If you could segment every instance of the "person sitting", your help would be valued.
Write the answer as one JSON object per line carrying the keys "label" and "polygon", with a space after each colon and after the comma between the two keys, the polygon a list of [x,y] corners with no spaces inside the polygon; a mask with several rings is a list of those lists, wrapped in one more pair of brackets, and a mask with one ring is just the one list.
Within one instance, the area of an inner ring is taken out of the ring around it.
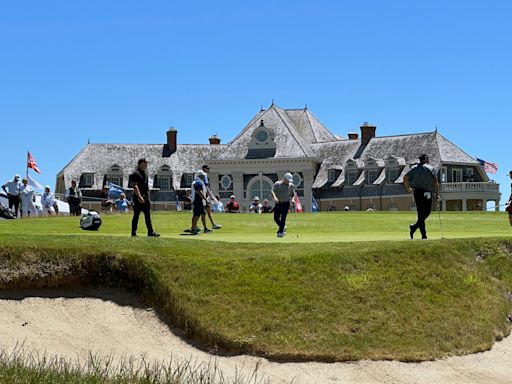
{"label": "person sitting", "polygon": [[233,195],[231,195],[230,200],[226,205],[226,212],[231,213],[240,213],[240,207],[239,203],[235,200],[235,196]]}
{"label": "person sitting", "polygon": [[126,194],[125,193],[121,193],[120,198],[114,201],[113,204],[114,208],[119,212],[124,213],[128,212],[131,204],[126,198]]}
{"label": "person sitting", "polygon": [[252,213],[261,213],[262,207],[262,206],[259,201],[259,197],[257,196],[255,196],[253,202],[249,208],[249,211]]}
{"label": "person sitting", "polygon": [[46,184],[44,192],[41,198],[41,203],[43,207],[43,214],[45,215],[54,216],[59,212],[54,208],[57,204],[54,194],[50,191],[50,186]]}
{"label": "person sitting", "polygon": [[191,191],[190,189],[186,189],[184,194],[183,197],[183,210],[192,210],[192,204]]}
{"label": "person sitting", "polygon": [[109,190],[108,186],[105,185],[102,190],[101,194],[100,194],[102,210],[108,212],[112,212],[112,208],[113,202],[109,194]]}
{"label": "person sitting", "polygon": [[220,199],[220,195],[216,195],[214,200],[213,198],[212,201],[212,211],[215,212],[224,212],[224,206],[221,200]]}
{"label": "person sitting", "polygon": [[272,213],[273,211],[273,207],[269,205],[269,200],[264,198],[261,210],[261,213]]}

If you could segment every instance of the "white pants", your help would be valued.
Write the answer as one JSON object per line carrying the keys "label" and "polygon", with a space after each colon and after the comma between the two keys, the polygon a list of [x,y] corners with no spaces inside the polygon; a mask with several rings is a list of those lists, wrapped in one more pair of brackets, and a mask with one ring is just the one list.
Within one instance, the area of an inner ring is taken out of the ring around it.
{"label": "white pants", "polygon": [[32,200],[32,198],[27,198],[29,199],[22,199],[21,203],[22,213],[23,218],[28,218],[30,212],[30,217],[37,217],[38,213],[36,208]]}

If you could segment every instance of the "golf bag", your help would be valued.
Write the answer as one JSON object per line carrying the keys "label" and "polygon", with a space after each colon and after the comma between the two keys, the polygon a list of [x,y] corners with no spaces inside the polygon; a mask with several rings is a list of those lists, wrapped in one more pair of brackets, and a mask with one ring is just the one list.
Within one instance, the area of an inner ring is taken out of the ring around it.
{"label": "golf bag", "polygon": [[98,230],[101,225],[102,222],[98,212],[90,210],[87,214],[83,215],[80,220],[80,227],[84,230]]}
{"label": "golf bag", "polygon": [[15,219],[15,218],[12,212],[6,207],[2,204],[0,202],[0,218],[7,219]]}

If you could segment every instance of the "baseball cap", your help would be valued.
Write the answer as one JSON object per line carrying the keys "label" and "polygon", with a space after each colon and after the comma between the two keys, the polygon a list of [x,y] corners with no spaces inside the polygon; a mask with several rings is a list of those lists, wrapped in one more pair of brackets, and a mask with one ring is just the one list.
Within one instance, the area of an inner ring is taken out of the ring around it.
{"label": "baseball cap", "polygon": [[47,185],[46,184],[45,189],[51,189],[49,185]]}
{"label": "baseball cap", "polygon": [[15,174],[14,178],[20,178],[20,175],[19,174]]}
{"label": "baseball cap", "polygon": [[231,199],[235,199],[235,195],[231,195],[230,198]]}
{"label": "baseball cap", "polygon": [[255,200],[259,201],[259,197],[257,196],[255,196],[254,199]]}
{"label": "baseball cap", "polygon": [[207,168],[205,169],[209,169],[209,166],[207,164],[203,164],[205,165],[202,165],[202,169]]}
{"label": "baseball cap", "polygon": [[144,163],[148,163],[146,159],[145,158],[141,158],[138,160],[138,164]]}
{"label": "baseball cap", "polygon": [[293,177],[291,173],[285,173],[284,178],[288,180],[290,182],[294,181],[293,180]]}

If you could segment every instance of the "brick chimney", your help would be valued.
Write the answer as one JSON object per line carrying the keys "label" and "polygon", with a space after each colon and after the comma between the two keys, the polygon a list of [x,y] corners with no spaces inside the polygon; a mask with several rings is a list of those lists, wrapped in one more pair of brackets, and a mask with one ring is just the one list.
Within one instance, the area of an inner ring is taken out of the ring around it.
{"label": "brick chimney", "polygon": [[348,135],[348,139],[351,140],[357,140],[358,138],[358,133],[354,132],[349,132]]}
{"label": "brick chimney", "polygon": [[221,139],[215,134],[210,137],[209,138],[209,143],[212,145],[219,145],[221,141]]}
{"label": "brick chimney", "polygon": [[177,131],[174,127],[170,127],[167,132],[167,145],[169,153],[169,155],[175,152],[176,152],[177,146]]}
{"label": "brick chimney", "polygon": [[361,131],[361,145],[367,145],[371,138],[375,137],[376,126],[371,125],[367,122],[364,122],[362,126],[360,127]]}

